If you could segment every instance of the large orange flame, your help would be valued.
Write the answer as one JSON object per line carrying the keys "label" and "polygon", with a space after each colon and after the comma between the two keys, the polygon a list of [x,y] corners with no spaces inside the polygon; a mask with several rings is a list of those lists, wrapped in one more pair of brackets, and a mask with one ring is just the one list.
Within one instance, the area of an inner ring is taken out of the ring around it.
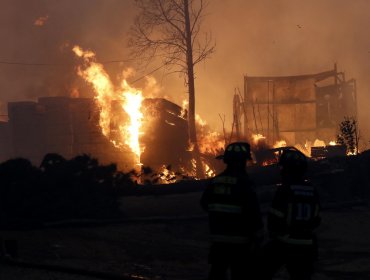
{"label": "large orange flame", "polygon": [[252,134],[252,139],[255,145],[256,145],[258,144],[260,140],[264,140],[267,138],[261,134]]}
{"label": "large orange flame", "polygon": [[140,163],[140,156],[143,150],[140,146],[140,141],[139,143],[140,135],[140,129],[142,125],[143,113],[140,111],[143,98],[141,91],[130,87],[124,79],[122,87],[124,88],[123,95],[125,101],[123,105],[123,108],[130,117],[130,124],[125,126],[121,129],[121,133],[125,140],[125,144],[127,144],[135,154],[137,158],[137,163]]}
{"label": "large orange flame", "polygon": [[273,146],[273,148],[277,148],[286,147],[287,145],[286,141],[284,140],[278,140]]}
{"label": "large orange flame", "polygon": [[94,97],[100,109],[100,113],[99,124],[104,135],[109,138],[110,129],[110,125],[112,117],[112,101],[119,100],[123,102],[122,107],[129,117],[129,124],[120,126],[120,138],[119,142],[111,140],[115,146],[120,147],[125,144],[128,145],[136,157],[135,162],[139,164],[142,151],[139,141],[140,131],[143,116],[140,110],[143,98],[142,96],[142,92],[129,86],[124,78],[119,89],[115,88],[109,76],[102,65],[96,61],[95,54],[91,51],[87,51],[78,46],[74,46],[73,51],[77,56],[83,58],[84,62],[83,67],[78,67],[78,75],[85,79],[89,83],[92,85],[95,93]]}
{"label": "large orange flame", "polygon": [[216,131],[213,131],[206,121],[201,118],[197,113],[196,115],[197,135],[198,139],[198,143],[199,149],[201,153],[206,154],[218,155],[225,147],[225,140],[222,136],[221,134]]}

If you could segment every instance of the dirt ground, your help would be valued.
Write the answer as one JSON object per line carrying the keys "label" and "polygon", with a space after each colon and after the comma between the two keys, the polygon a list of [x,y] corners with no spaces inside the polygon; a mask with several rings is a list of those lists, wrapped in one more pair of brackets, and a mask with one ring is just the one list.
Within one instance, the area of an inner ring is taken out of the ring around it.
{"label": "dirt ground", "polygon": [[[196,280],[206,279],[208,270],[207,258],[208,250],[208,236],[207,219],[199,206],[200,192],[177,195],[122,198],[122,209],[130,222],[112,225],[84,227],[54,228],[50,229],[8,232],[0,232],[0,236],[4,239],[17,239],[19,248],[19,256],[22,260],[36,262],[61,265],[111,273],[119,275],[128,274],[137,279],[153,279]],[[354,206],[345,208],[326,210],[322,212],[323,222],[318,231],[320,250],[320,255],[313,280],[346,279],[370,279],[370,206]],[[93,279],[57,273],[43,272],[31,269],[22,269],[0,265],[0,279],[41,279]],[[275,279],[288,279],[283,269]],[[154,220],[146,219],[149,217],[160,217]]]}

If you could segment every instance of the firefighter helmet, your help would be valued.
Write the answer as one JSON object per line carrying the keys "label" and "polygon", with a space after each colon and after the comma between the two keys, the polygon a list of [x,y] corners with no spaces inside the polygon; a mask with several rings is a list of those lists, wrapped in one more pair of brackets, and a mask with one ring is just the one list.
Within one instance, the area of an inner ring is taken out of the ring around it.
{"label": "firefighter helmet", "polygon": [[279,159],[279,165],[283,167],[282,168],[298,170],[305,171],[307,167],[307,159],[305,155],[301,152],[299,150],[290,148],[290,149],[283,150],[283,151]]}
{"label": "firefighter helmet", "polygon": [[224,154],[217,157],[215,158],[219,159],[223,159],[223,161],[227,164],[231,162],[240,161],[245,161],[251,159],[250,146],[248,143],[244,142],[233,142],[235,143],[230,143],[226,148]]}

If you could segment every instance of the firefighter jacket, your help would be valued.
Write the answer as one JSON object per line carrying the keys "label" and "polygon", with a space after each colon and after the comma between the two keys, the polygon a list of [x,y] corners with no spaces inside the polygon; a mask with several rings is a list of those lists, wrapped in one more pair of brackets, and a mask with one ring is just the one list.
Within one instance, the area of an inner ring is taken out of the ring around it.
{"label": "firefighter jacket", "polygon": [[280,241],[295,245],[312,245],[314,242],[314,237],[313,230],[320,225],[320,212],[319,197],[317,191],[313,186],[306,182],[298,184],[285,184],[278,186],[277,190],[268,215],[268,230],[271,237]]}
{"label": "firefighter jacket", "polygon": [[250,182],[245,171],[241,174],[231,176],[230,172],[226,171],[212,179],[202,196],[201,201],[201,205],[204,210],[208,212],[209,216],[209,222],[211,241],[215,243],[249,244],[255,241],[263,232],[263,225],[256,194],[252,189]]}

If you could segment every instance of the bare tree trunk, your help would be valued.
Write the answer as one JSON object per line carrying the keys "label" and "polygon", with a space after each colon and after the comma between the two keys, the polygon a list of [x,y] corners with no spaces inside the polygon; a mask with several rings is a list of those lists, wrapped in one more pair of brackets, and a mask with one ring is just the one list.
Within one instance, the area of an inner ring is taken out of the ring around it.
{"label": "bare tree trunk", "polygon": [[204,173],[198,145],[196,132],[195,113],[195,95],[194,72],[193,54],[192,43],[192,37],[190,24],[189,9],[189,5],[188,0],[184,0],[185,28],[186,26],[186,52],[187,72],[188,80],[189,102],[188,122],[189,134],[189,139],[194,148],[193,151],[196,162],[196,170],[198,178],[204,178]]}

